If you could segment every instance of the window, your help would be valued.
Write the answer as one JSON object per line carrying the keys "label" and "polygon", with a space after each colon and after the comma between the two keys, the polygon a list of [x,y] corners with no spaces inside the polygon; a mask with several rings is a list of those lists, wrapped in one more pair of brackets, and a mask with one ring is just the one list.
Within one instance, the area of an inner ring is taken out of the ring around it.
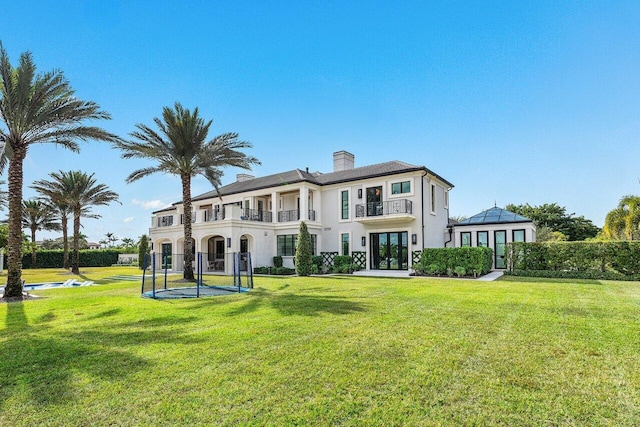
{"label": "window", "polygon": [[477,246],[480,247],[488,247],[488,231],[478,231],[477,234]]}
{"label": "window", "polygon": [[513,237],[512,241],[515,242],[524,242],[526,241],[525,234],[525,230],[521,229],[523,230],[513,230]]}
{"label": "window", "polygon": [[461,239],[461,247],[470,247],[471,245],[471,232],[462,232],[460,233]]}
{"label": "window", "polygon": [[431,193],[431,213],[434,214],[436,213],[436,186],[433,184],[432,183],[430,187]]}
{"label": "window", "polygon": [[449,201],[448,190],[445,190],[443,194],[444,194],[444,208],[447,209],[449,208]]}
{"label": "window", "polygon": [[348,256],[349,254],[349,235],[350,234],[346,233],[341,234],[342,251],[342,255]]}
{"label": "window", "polygon": [[346,190],[341,192],[341,219],[349,219],[349,192],[350,191]]}
{"label": "window", "polygon": [[313,234],[311,234],[311,239],[312,251],[312,255],[316,255],[317,253],[317,235]]}
{"label": "window", "polygon": [[410,193],[411,189],[410,188],[410,181],[403,181],[405,182],[396,183],[392,183],[392,194],[397,194]]}
{"label": "window", "polygon": [[277,235],[277,252],[278,256],[295,256],[295,250],[297,239],[297,235]]}

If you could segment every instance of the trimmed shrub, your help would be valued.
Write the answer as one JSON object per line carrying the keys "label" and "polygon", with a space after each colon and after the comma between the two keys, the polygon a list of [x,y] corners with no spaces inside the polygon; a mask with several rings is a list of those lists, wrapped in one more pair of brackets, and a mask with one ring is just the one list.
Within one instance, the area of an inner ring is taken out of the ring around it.
{"label": "trimmed shrub", "polygon": [[294,259],[296,272],[300,276],[309,276],[312,271],[312,253],[311,238],[307,228],[306,224],[303,220],[300,224],[295,257]]}
{"label": "trimmed shrub", "polygon": [[352,264],[352,258],[349,256],[335,256],[334,261],[334,267],[338,267],[344,265],[348,265]]}
{"label": "trimmed shrub", "polygon": [[640,280],[640,242],[634,241],[622,241],[620,242],[580,242],[508,243],[506,255],[507,274],[535,277],[546,277],[623,280]]}
{"label": "trimmed shrub", "polygon": [[445,274],[452,276],[456,269],[464,269],[465,273],[473,274],[474,272],[480,275],[486,274],[491,271],[493,256],[493,252],[491,248],[483,247],[458,247],[456,248],[425,248],[422,252],[419,264],[413,266],[417,273],[424,272],[431,275],[441,275]]}
{"label": "trimmed shrub", "polygon": [[312,264],[318,268],[319,271],[322,267],[323,263],[323,257],[320,255],[316,255],[312,256]]}
{"label": "trimmed shrub", "polygon": [[278,268],[283,266],[283,260],[282,256],[274,256],[273,259],[273,263],[274,267]]}
{"label": "trimmed shrub", "polygon": [[[83,250],[79,251],[79,267],[99,267],[110,266],[117,263],[119,251],[106,249],[107,250]],[[63,268],[63,250],[40,250],[37,253],[36,265],[32,265],[31,253],[24,253],[22,263],[24,269],[33,268]]]}

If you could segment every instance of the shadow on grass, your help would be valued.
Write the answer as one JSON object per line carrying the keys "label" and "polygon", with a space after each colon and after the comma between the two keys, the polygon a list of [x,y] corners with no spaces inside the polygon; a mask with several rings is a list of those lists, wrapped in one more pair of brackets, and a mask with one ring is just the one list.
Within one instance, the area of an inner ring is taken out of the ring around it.
{"label": "shadow on grass", "polygon": [[239,307],[233,309],[226,314],[229,316],[234,316],[246,314],[257,310],[265,306],[276,310],[284,315],[313,316],[317,316],[323,313],[343,315],[364,312],[366,308],[364,304],[340,297],[328,296],[322,296],[298,293],[287,293],[273,292],[262,289],[254,289],[248,295],[247,301]]}
{"label": "shadow on grass", "polygon": [[[0,412],[12,397],[27,401],[28,404],[39,407],[55,404],[73,402],[82,398],[82,389],[77,383],[79,374],[108,381],[124,381],[137,372],[152,369],[153,362],[134,354],[136,349],[147,344],[160,343],[171,345],[202,342],[183,332],[198,318],[169,316],[153,319],[93,326],[57,332],[53,332],[47,323],[56,318],[53,312],[47,313],[29,325],[23,302],[7,303],[6,328],[0,331],[0,373]],[[91,318],[98,319],[117,315],[119,309],[106,311]]]}

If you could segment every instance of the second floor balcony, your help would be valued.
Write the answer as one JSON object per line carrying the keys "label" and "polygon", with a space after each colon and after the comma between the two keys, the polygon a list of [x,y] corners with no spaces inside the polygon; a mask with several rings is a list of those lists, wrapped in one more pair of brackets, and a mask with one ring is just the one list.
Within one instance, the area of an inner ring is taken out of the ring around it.
{"label": "second floor balcony", "polygon": [[356,204],[356,220],[359,221],[366,222],[396,220],[411,220],[415,219],[413,212],[412,201],[407,199],[395,199],[397,200],[392,200],[362,204]]}

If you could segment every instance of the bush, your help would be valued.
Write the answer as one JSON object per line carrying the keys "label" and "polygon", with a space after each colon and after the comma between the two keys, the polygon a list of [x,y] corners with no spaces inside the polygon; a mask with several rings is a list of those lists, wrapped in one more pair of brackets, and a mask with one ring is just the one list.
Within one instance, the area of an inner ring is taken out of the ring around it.
{"label": "bush", "polygon": [[296,252],[294,260],[297,274],[300,276],[307,276],[311,274],[313,265],[312,260],[312,255],[311,238],[307,228],[306,224],[303,220],[300,224]]}
{"label": "bush", "polygon": [[[79,267],[99,267],[110,266],[117,263],[119,250],[83,250],[79,251]],[[37,253],[36,265],[32,265],[31,253],[24,253],[22,263],[24,269],[31,268],[63,268],[63,250],[40,250]]]}
{"label": "bush", "polygon": [[441,275],[446,274],[452,277],[457,267],[466,272],[477,272],[481,275],[486,274],[491,271],[493,257],[493,253],[492,249],[485,247],[460,247],[458,248],[425,248],[422,252],[420,262],[413,268],[418,272],[421,270],[430,275]]}
{"label": "bush", "polygon": [[350,265],[352,264],[352,260],[351,256],[335,256],[334,261],[334,267],[336,267],[344,265]]}
{"label": "bush", "polygon": [[459,277],[465,276],[466,275],[466,271],[465,267],[459,266],[458,266],[453,269],[454,273]]}
{"label": "bush", "polygon": [[274,256],[273,259],[273,263],[274,267],[278,268],[283,266],[283,260],[282,256]]}
{"label": "bush", "polygon": [[312,264],[318,268],[318,270],[321,270],[323,265],[323,257],[320,255],[315,255],[313,256],[312,257]]}
{"label": "bush", "polygon": [[556,242],[534,243],[511,243],[507,245],[506,262],[508,273],[514,275],[538,277],[558,277],[593,279],[630,280],[640,280],[640,242],[630,242]]}

